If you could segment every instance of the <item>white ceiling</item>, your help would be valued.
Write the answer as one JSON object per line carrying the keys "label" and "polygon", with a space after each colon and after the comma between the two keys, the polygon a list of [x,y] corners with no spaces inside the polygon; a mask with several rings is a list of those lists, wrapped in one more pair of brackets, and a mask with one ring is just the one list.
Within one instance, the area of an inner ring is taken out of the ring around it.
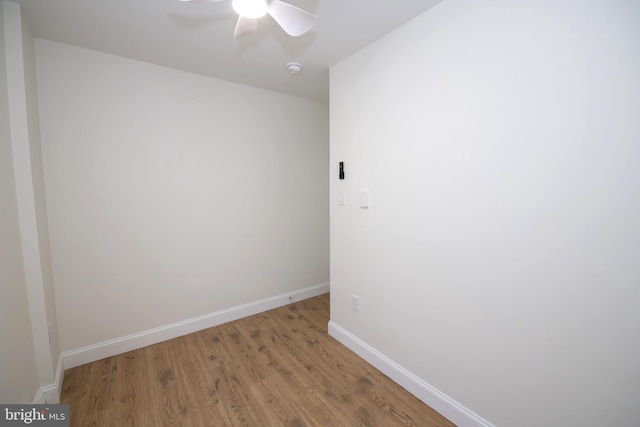
{"label": "white ceiling", "polygon": [[[408,21],[442,0],[284,0],[316,15],[317,23],[311,31],[297,38],[288,36],[268,15],[261,19],[256,33],[234,40],[233,33],[237,16],[231,7],[231,0],[205,4],[188,3],[171,0],[13,0],[22,6],[23,14],[34,36],[244,84],[328,103],[329,91],[329,67]],[[303,64],[303,71],[295,77],[288,74],[286,64],[293,61]]]}

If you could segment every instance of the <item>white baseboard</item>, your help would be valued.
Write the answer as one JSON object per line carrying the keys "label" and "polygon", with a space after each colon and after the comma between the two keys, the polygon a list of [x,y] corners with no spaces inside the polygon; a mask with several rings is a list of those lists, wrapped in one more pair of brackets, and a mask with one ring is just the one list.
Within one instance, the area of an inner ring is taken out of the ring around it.
{"label": "white baseboard", "polygon": [[284,294],[249,303],[179,322],[81,348],[61,353],[64,369],[68,369],[154,344],[225,323],[283,306],[293,302],[311,298],[329,292],[329,282],[321,284]]}
{"label": "white baseboard", "polygon": [[62,388],[62,383],[64,374],[63,365],[63,357],[59,355],[57,367],[55,374],[54,383],[49,385],[44,386],[39,389],[32,403],[33,404],[58,404],[60,400],[60,395]]}
{"label": "white baseboard", "polygon": [[45,395],[47,392],[48,388],[52,386],[53,385],[47,385],[49,386],[44,386],[39,389],[35,397],[32,402],[32,404],[45,404],[46,402]]}
{"label": "white baseboard", "polygon": [[349,332],[330,320],[328,327],[329,335],[333,337],[422,401],[459,427],[496,427],[479,416],[424,381]]}
{"label": "white baseboard", "polygon": [[59,403],[59,390],[56,384],[52,384],[41,388],[38,395],[41,395],[41,399],[38,403],[45,404],[55,404]]}

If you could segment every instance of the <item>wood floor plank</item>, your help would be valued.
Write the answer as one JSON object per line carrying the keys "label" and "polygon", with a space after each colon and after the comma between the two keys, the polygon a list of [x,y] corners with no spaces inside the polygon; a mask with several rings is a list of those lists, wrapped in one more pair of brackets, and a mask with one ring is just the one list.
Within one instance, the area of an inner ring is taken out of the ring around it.
{"label": "wood floor plank", "polygon": [[161,343],[67,370],[64,379],[61,402],[71,404],[71,426],[194,426],[286,426],[290,427],[403,426],[451,427],[451,423],[328,335],[329,295],[320,296]]}

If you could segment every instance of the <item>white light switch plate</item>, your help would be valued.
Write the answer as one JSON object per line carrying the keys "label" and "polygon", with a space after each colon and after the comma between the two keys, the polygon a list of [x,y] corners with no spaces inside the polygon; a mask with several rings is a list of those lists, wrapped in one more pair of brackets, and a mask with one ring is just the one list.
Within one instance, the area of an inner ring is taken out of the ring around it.
{"label": "white light switch plate", "polygon": [[359,199],[361,208],[369,208],[370,202],[370,192],[367,190],[361,190],[360,193]]}

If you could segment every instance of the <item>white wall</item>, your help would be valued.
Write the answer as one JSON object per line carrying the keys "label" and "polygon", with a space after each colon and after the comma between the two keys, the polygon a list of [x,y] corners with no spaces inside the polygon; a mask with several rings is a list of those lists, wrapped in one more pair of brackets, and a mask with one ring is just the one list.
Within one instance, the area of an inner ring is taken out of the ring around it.
{"label": "white wall", "polygon": [[61,347],[64,352],[328,281],[328,109],[327,105],[39,39],[36,44],[41,127],[52,258]]}
{"label": "white wall", "polygon": [[[331,320],[452,399],[498,426],[636,426],[640,415],[640,129],[640,3],[633,0],[601,1],[566,1],[448,0],[331,69]],[[371,206],[367,211],[356,206],[358,190],[371,190]],[[337,162],[345,161],[346,180],[338,181]],[[347,206],[337,206],[338,190],[347,190]],[[360,313],[351,310],[351,294],[360,296]]]}
{"label": "white wall", "polygon": [[[0,6],[0,251],[0,349],[0,403],[24,403],[31,402],[37,394],[42,376],[46,377],[46,373],[39,373],[34,344],[39,328],[32,329],[32,325],[25,273],[25,260],[23,256],[23,244],[20,231],[20,222],[25,216],[19,214],[15,172],[23,173],[14,169],[14,155],[12,147],[16,129],[12,129],[21,113],[15,109],[15,98],[10,103],[9,92],[9,85],[15,85],[15,72],[9,77],[7,70],[14,71],[17,64],[15,60],[22,48],[19,41],[20,27],[13,19],[21,19],[16,4],[1,1]],[[28,149],[28,140],[22,148]],[[22,111],[23,118],[26,111]]]}
{"label": "white wall", "polygon": [[[26,109],[29,143],[32,188],[33,192],[39,261],[38,265],[41,272],[41,284],[40,284],[47,324],[43,326],[43,331],[50,335],[51,346],[50,353],[51,362],[53,367],[57,367],[59,352],[59,345],[53,281],[51,265],[50,243],[45,195],[45,186],[42,159],[38,95],[36,79],[35,46],[35,39],[22,15],[22,38],[24,70]],[[49,332],[47,329],[50,323]]]}

